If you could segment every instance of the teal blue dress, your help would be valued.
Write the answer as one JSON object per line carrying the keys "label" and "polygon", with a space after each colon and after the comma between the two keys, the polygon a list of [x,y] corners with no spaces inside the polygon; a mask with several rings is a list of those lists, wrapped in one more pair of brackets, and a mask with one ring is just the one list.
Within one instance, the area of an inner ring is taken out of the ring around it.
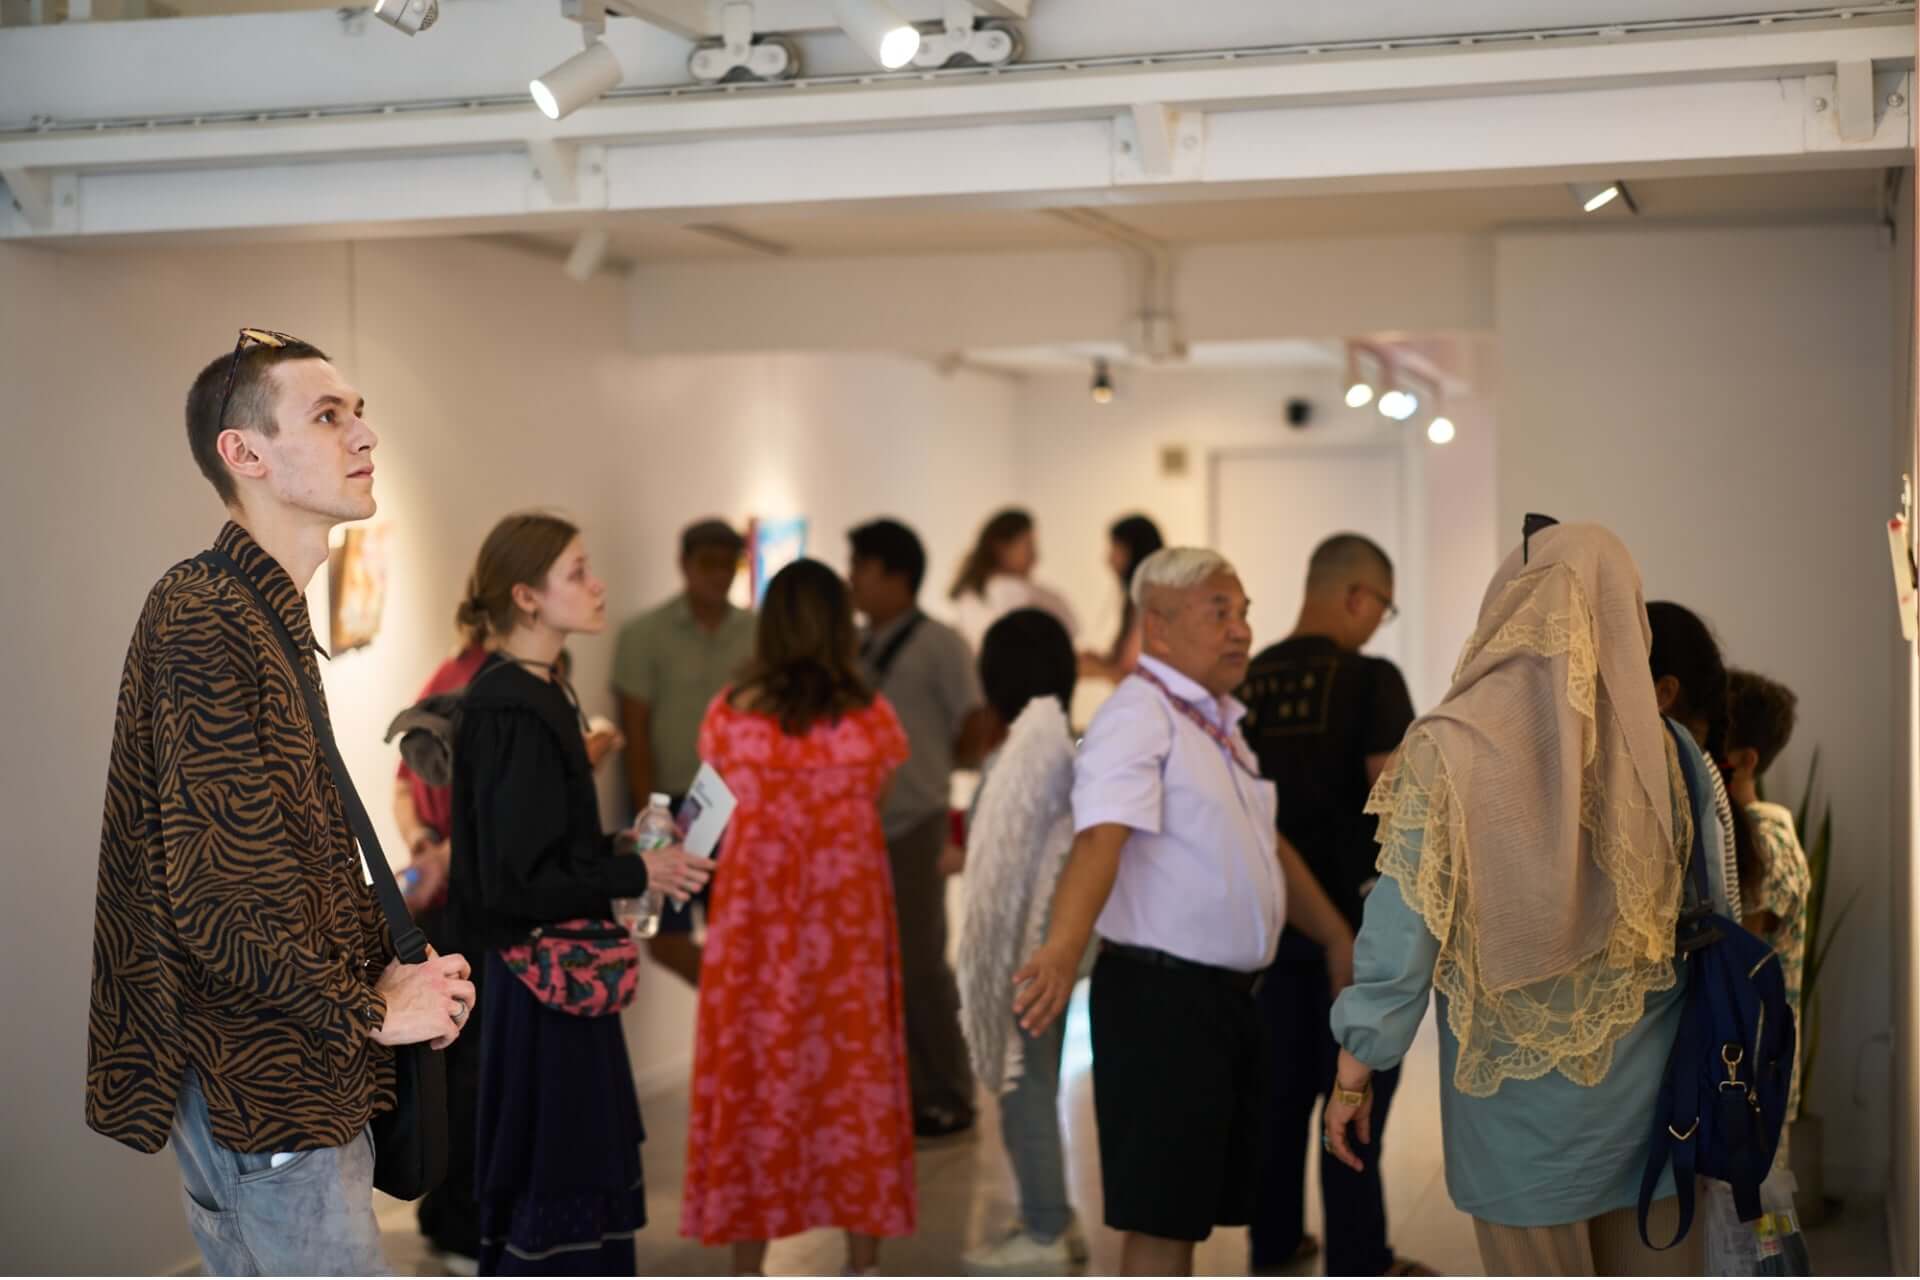
{"label": "teal blue dress", "polygon": [[[1437,994],[1442,1130],[1448,1192],[1458,1209],[1491,1224],[1523,1228],[1575,1223],[1636,1204],[1649,1151],[1653,1109],[1681,1012],[1683,989],[1677,984],[1647,997],[1645,1017],[1616,1044],[1612,1068],[1599,1084],[1587,1088],[1553,1071],[1536,1080],[1505,1080],[1491,1097],[1468,1097],[1452,1084],[1460,1047],[1447,1019],[1448,996]],[[1426,1011],[1440,945],[1421,917],[1406,904],[1394,879],[1383,875],[1367,898],[1355,953],[1355,982],[1336,1001],[1330,1021],[1337,1042],[1375,1071],[1395,1066],[1405,1057]],[[1711,800],[1693,796],[1693,813],[1713,849],[1716,825]],[[1655,1199],[1674,1195],[1670,1169],[1660,1182]],[[1680,749],[1700,754],[1683,732]]]}

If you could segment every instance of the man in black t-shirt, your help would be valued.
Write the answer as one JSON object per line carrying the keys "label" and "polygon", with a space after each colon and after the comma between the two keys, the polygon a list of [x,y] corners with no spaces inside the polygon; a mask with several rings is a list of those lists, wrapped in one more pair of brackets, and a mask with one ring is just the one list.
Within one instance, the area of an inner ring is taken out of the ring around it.
{"label": "man in black t-shirt", "polygon": [[[1406,683],[1393,663],[1357,652],[1395,612],[1392,562],[1376,544],[1357,534],[1342,534],[1325,541],[1312,555],[1301,614],[1292,635],[1255,656],[1238,696],[1249,708],[1242,729],[1278,794],[1278,827],[1357,932],[1364,898],[1376,877],[1375,819],[1363,812],[1368,793],[1414,718]],[[1289,928],[1259,996],[1272,1035],[1274,1069],[1267,1116],[1267,1156],[1252,1231],[1252,1270],[1272,1273],[1313,1255],[1317,1243],[1303,1232],[1304,1162],[1315,1104],[1333,1087],[1337,1049],[1329,1027],[1331,992],[1324,949]],[[1399,1076],[1398,1067],[1374,1074],[1373,1143],[1364,1153],[1365,1171],[1357,1173],[1324,1154],[1321,1163],[1328,1275],[1434,1274],[1418,1264],[1396,1259],[1388,1241],[1378,1159],[1387,1113]]]}

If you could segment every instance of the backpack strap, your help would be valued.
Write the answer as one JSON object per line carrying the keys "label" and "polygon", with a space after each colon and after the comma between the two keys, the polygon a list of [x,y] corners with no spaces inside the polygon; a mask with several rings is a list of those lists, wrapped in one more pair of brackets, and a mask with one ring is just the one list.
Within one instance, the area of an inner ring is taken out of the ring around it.
{"label": "backpack strap", "polygon": [[[1638,1198],[1638,1230],[1643,1243],[1650,1249],[1667,1250],[1682,1241],[1691,1229],[1696,1209],[1695,1191],[1700,1115],[1699,1083],[1694,1066],[1701,1056],[1697,966],[1688,959],[1690,952],[1719,934],[1700,930],[1701,914],[1711,910],[1701,823],[1695,821],[1676,934],[1675,963],[1686,965],[1685,986],[1678,1029],[1665,1068],[1654,1111],[1652,1143]],[[1671,1162],[1680,1217],[1675,1237],[1664,1245],[1653,1244],[1648,1233],[1649,1215],[1660,1177]],[[1675,739],[1676,753],[1687,788],[1689,809],[1705,783],[1671,720],[1666,729]]]}

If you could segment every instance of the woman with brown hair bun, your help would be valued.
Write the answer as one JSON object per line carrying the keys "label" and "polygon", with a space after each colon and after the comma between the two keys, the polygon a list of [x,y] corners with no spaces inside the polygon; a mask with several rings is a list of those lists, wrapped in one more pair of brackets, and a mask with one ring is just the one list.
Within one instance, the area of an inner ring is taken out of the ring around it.
{"label": "woman with brown hair bun", "polygon": [[735,1274],[760,1274],[769,1240],[823,1226],[847,1232],[850,1275],[874,1272],[880,1239],[910,1235],[916,1219],[913,1118],[908,1082],[900,959],[892,886],[878,806],[891,774],[909,755],[907,739],[892,708],[857,675],[850,591],[835,572],[815,560],[799,560],[775,575],[762,604],[753,659],[737,685],[714,698],[699,734],[699,755],[721,774],[738,801],[717,866],[701,983],[681,1233],[709,1244],[731,1244]]}
{"label": "woman with brown hair bun", "polygon": [[480,1274],[634,1274],[634,1233],[646,1223],[640,1148],[644,1133],[617,1009],[557,1008],[510,966],[508,956],[559,922],[611,922],[610,901],[658,889],[681,901],[707,879],[706,863],[673,846],[617,857],[616,837],[601,830],[579,704],[557,668],[568,635],[600,633],[606,627],[605,587],[592,573],[580,531],[555,516],[522,513],[500,521],[481,547],[462,616],[483,622],[491,650],[467,688],[454,743],[451,895],[456,934],[477,952],[485,948],[479,997],[483,1007],[475,1187],[480,1210]]}

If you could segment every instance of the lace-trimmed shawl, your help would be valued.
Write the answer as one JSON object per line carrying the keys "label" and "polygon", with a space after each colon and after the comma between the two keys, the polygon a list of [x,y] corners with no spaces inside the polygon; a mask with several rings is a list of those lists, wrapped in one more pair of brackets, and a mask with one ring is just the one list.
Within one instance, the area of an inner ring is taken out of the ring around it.
{"label": "lace-trimmed shawl", "polygon": [[1366,811],[1378,816],[1379,865],[1441,944],[1433,982],[1449,998],[1448,1021],[1461,1046],[1453,1084],[1469,1096],[1490,1096],[1507,1079],[1534,1079],[1554,1070],[1588,1087],[1606,1078],[1617,1041],[1641,1019],[1647,994],[1674,986],[1673,940],[1691,820],[1677,758],[1659,719],[1648,661],[1650,639],[1637,570],[1619,539],[1597,526],[1570,525],[1534,535],[1530,564],[1517,548],[1492,582],[1444,703],[1416,723],[1371,795]]}

